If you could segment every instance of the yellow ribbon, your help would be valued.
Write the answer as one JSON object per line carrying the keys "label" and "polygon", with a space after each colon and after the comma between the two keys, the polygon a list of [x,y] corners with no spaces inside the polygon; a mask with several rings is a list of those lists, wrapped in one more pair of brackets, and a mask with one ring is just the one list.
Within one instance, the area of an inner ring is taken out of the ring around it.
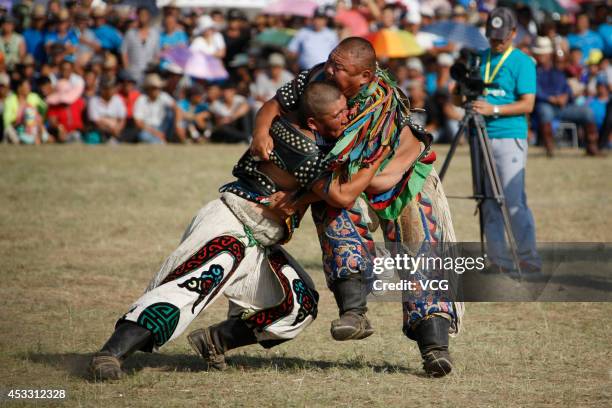
{"label": "yellow ribbon", "polygon": [[484,83],[488,84],[492,83],[495,77],[503,64],[513,50],[511,45],[504,53],[498,63],[495,67],[490,78],[489,76],[490,72],[491,58],[491,51],[489,50],[487,61],[485,68],[485,74]]}

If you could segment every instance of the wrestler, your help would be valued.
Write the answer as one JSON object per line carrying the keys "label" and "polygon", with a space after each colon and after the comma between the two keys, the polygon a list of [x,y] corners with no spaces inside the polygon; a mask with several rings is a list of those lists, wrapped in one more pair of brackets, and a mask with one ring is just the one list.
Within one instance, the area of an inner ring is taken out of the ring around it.
{"label": "wrestler", "polygon": [[[364,163],[372,162],[380,156],[383,144],[394,147],[393,156],[383,164],[383,169],[367,191],[368,204],[380,222],[387,242],[410,244],[410,246],[432,242],[454,242],[455,238],[447,202],[432,163],[436,155],[427,151],[432,140],[423,128],[412,123],[406,99],[385,71],[377,67],[375,53],[370,43],[361,38],[351,37],[342,41],[330,55],[327,62],[300,73],[293,81],[279,89],[275,97],[264,104],[258,113],[251,153],[265,160],[275,144],[266,133],[272,118],[281,113],[295,110],[300,96],[309,83],[326,80],[334,81],[348,100],[352,118],[343,135],[335,145],[329,147],[328,159],[335,170],[329,180],[351,177]],[[371,275],[374,245],[366,224],[361,206],[357,205],[349,210],[336,208],[322,202],[314,204],[311,208],[321,244],[324,270],[328,285],[334,295],[339,308],[339,318],[331,323],[331,334],[335,340],[362,339],[373,333],[366,315],[367,305],[365,297],[367,282]],[[448,334],[458,332],[463,309],[461,305],[423,291],[421,299],[403,302],[404,334],[418,343],[425,371],[432,376],[444,376],[452,370],[452,362],[448,349]]]}
{"label": "wrestler", "polygon": [[[122,362],[134,351],[152,351],[177,338],[195,318],[223,293],[230,301],[229,319],[206,332],[209,342],[202,345],[197,336],[189,336],[190,343],[206,358],[215,350],[223,353],[232,348],[255,343],[270,347],[295,337],[316,318],[318,295],[310,278],[285,251],[275,244],[288,241],[305,210],[305,205],[288,219],[281,213],[267,206],[270,195],[280,190],[313,190],[332,205],[351,206],[356,198],[367,186],[384,159],[388,150],[370,166],[361,170],[347,183],[333,182],[328,184],[317,180],[328,167],[315,142],[315,137],[338,138],[347,119],[346,99],[334,85],[318,83],[308,86],[303,96],[305,106],[300,117],[302,127],[280,117],[274,120],[270,132],[275,144],[269,162],[258,164],[246,153],[232,171],[237,180],[221,188],[221,197],[204,206],[189,225],[178,248],[168,257],[143,294],[117,323],[114,332],[100,351],[93,356],[89,369],[94,378],[104,380],[122,378]],[[223,368],[224,362],[207,359],[215,368]]]}

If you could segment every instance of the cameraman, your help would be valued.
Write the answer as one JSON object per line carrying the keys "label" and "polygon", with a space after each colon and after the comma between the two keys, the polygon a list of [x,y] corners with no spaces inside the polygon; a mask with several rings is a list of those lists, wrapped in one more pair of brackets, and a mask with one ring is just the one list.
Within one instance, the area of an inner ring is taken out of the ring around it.
{"label": "cameraman", "polygon": [[[517,246],[522,271],[535,273],[541,270],[541,261],[536,250],[535,227],[533,216],[527,204],[525,189],[525,170],[528,143],[527,139],[528,127],[526,115],[534,109],[536,86],[536,69],[533,60],[524,53],[512,46],[516,33],[516,17],[510,9],[503,7],[494,9],[490,14],[486,26],[486,35],[491,46],[481,54],[481,63],[480,71],[485,83],[494,83],[495,87],[485,88],[484,98],[473,102],[473,110],[484,117],[491,148],[509,212],[511,225]],[[499,205],[495,200],[486,199],[482,207],[488,256],[493,271],[510,271],[514,269],[514,264],[506,246],[503,218]],[[492,191],[486,177],[486,194],[492,197]]]}

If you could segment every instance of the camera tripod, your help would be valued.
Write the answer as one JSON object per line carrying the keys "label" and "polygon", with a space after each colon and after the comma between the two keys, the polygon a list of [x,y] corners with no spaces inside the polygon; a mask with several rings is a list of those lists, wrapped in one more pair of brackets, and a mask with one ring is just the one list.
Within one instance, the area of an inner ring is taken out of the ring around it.
{"label": "camera tripod", "polygon": [[[473,110],[472,101],[468,101],[465,105],[465,115],[457,132],[454,136],[448,153],[438,176],[442,180],[449,166],[461,137],[465,133],[469,144],[472,175],[473,195],[466,197],[455,197],[473,199],[477,201],[477,208],[479,219],[481,250],[484,255],[484,224],[482,208],[483,203],[488,199],[495,200],[498,204],[502,213],[504,228],[512,256],[520,280],[521,272],[518,251],[511,226],[509,212],[505,202],[502,185],[498,175],[491,149],[484,119],[481,115]],[[492,196],[487,194],[484,182],[487,178],[491,188]]]}

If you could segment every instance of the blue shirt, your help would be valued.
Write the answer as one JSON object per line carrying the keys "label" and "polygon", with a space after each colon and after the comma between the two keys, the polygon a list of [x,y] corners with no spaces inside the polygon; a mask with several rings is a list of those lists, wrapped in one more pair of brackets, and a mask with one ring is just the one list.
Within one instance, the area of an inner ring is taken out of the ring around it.
{"label": "blue shirt", "polygon": [[609,100],[602,100],[598,98],[594,97],[588,101],[588,105],[592,111],[594,115],[596,125],[598,129],[601,129],[604,123],[608,104]]}
{"label": "blue shirt", "polygon": [[188,99],[181,99],[178,103],[179,108],[185,112],[189,112],[193,109],[193,114],[198,114],[209,110],[209,107],[207,103],[203,102],[199,104],[194,107]]}
{"label": "blue shirt", "polygon": [[570,48],[578,48],[582,51],[583,55],[582,62],[584,63],[589,56],[589,54],[592,49],[604,50],[604,44],[602,39],[600,35],[588,29],[585,33],[581,34],[569,34],[567,38]]}
{"label": "blue shirt", "polygon": [[294,53],[298,54],[298,63],[301,69],[308,69],[319,63],[326,61],[329,55],[339,42],[336,32],[327,28],[325,28],[320,31],[315,31],[311,28],[307,27],[299,30],[291,41],[288,46],[288,50]]}
{"label": "blue shirt", "polygon": [[544,69],[538,66],[537,71],[537,83],[536,102],[547,102],[549,97],[565,94],[571,95],[571,91],[565,74],[559,70],[554,68],[548,69]]}
{"label": "blue shirt", "polygon": [[52,43],[56,43],[64,45],[74,45],[74,46],[78,45],[79,41],[77,34],[73,30],[69,30],[66,35],[60,37],[57,32],[48,32],[46,35],[44,40],[46,44]]}
{"label": "blue shirt", "polygon": [[103,49],[115,51],[119,51],[121,47],[123,39],[121,35],[118,30],[111,26],[107,24],[102,25],[98,27],[90,28],[94,34],[100,45]]}
{"label": "blue shirt", "polygon": [[[499,85],[499,88],[490,88],[486,90],[487,94],[485,98],[488,103],[495,105],[504,105],[513,103],[519,100],[522,95],[536,93],[536,72],[534,60],[518,49],[513,49],[493,79],[493,83]],[[528,130],[526,114],[519,115],[494,117],[489,115],[485,117],[489,138],[509,138],[526,139]],[[491,58],[490,75],[493,73],[503,54],[493,54]],[[489,49],[482,52],[481,74],[484,78]]]}
{"label": "blue shirt", "polygon": [[598,32],[602,39],[604,43],[604,54],[608,57],[612,56],[612,24],[605,23],[599,26]]}
{"label": "blue shirt", "polygon": [[164,49],[166,47],[187,46],[189,42],[188,38],[184,31],[178,30],[170,34],[163,32],[160,35],[160,49]]}
{"label": "blue shirt", "polygon": [[44,62],[45,58],[45,51],[44,47],[45,43],[46,32],[30,28],[24,31],[23,35],[26,45],[27,53],[32,55],[38,63]]}

